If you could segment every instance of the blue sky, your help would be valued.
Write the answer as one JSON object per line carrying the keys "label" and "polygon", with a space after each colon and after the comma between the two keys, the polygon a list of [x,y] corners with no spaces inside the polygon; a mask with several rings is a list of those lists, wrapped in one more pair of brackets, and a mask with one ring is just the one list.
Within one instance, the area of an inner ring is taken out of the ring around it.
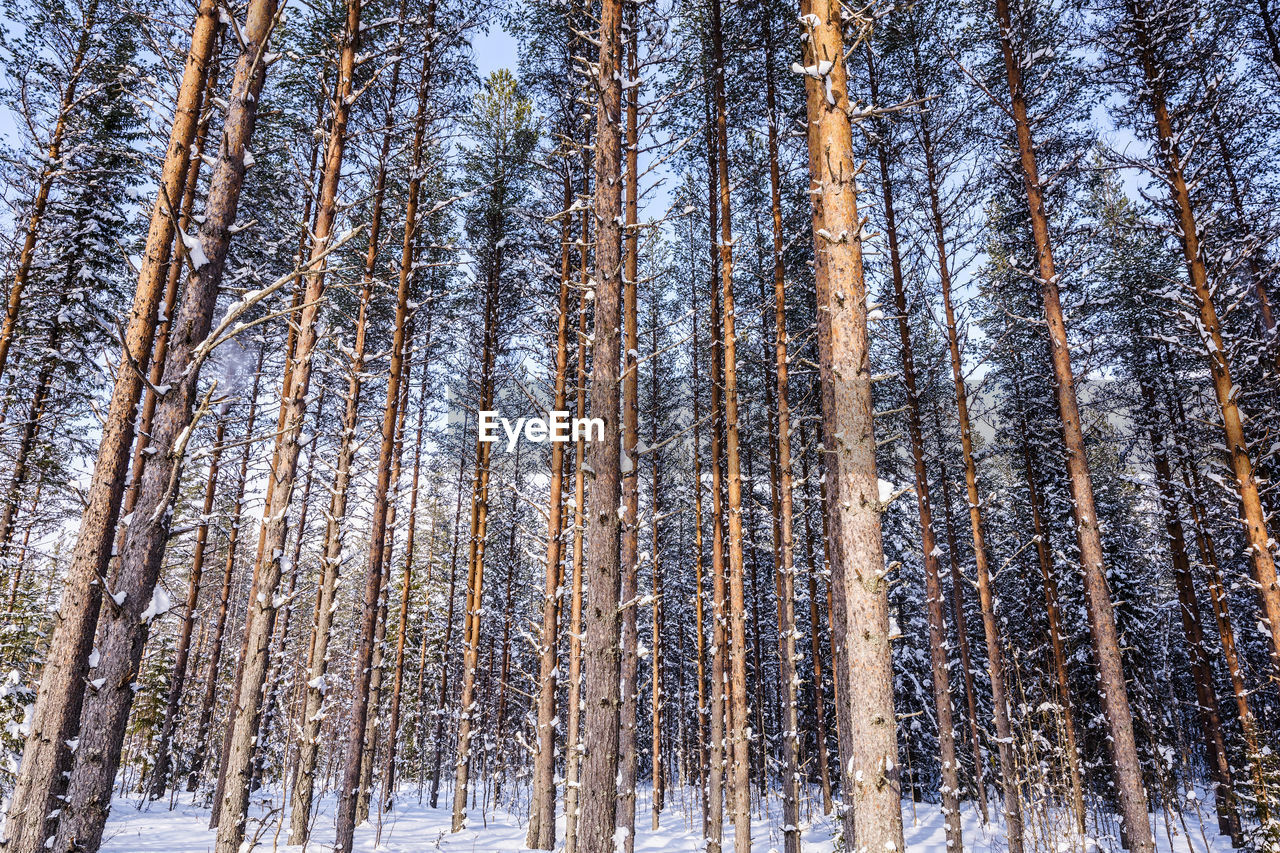
{"label": "blue sky", "polygon": [[517,61],[517,44],[516,39],[495,23],[488,31],[474,39],[473,44],[478,74],[482,80],[491,72],[500,68],[507,68],[515,72]]}

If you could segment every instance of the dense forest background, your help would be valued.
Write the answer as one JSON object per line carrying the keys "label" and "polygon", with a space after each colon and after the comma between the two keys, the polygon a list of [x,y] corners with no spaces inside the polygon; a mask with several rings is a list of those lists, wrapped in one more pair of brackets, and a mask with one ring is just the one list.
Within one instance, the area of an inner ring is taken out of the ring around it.
{"label": "dense forest background", "polygon": [[[445,809],[453,831],[517,814],[530,847],[597,853],[673,825],[748,852],[754,815],[789,853],[825,814],[840,849],[901,849],[903,813],[940,813],[951,853],[969,843],[960,815],[991,822],[1009,852],[1190,844],[1277,849],[1280,799],[1275,473],[1280,465],[1280,290],[1280,12],[1267,0],[921,0],[916,2],[545,0],[474,5],[448,0],[3,0],[0,93],[8,127],[0,170],[0,249],[9,295],[0,332],[0,781],[7,851],[97,851],[117,808],[207,807],[223,853],[258,839],[352,847],[355,828],[418,801]],[[606,421],[602,442],[477,441],[480,410],[513,420],[559,411]],[[515,65],[479,75],[476,48],[512,36]]]}

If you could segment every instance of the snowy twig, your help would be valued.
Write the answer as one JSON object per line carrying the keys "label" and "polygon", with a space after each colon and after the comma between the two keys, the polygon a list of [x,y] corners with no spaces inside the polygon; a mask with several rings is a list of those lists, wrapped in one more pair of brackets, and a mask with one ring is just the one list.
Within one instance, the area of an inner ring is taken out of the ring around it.
{"label": "snowy twig", "polygon": [[251,308],[290,282],[322,265],[329,255],[345,244],[363,229],[363,224],[349,230],[328,246],[318,255],[305,264],[282,276],[263,288],[247,292],[235,303],[231,305],[219,323],[195,350],[185,372],[189,374],[195,371],[219,344],[232,337],[248,325],[231,329],[232,325]]}

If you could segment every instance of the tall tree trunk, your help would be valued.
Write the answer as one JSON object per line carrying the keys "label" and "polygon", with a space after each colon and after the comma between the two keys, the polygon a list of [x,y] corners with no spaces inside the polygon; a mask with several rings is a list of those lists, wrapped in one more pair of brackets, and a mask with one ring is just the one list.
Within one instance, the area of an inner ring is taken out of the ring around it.
{"label": "tall tree trunk", "polygon": [[[881,121],[876,124],[876,146],[897,323],[901,347],[902,375],[906,393],[908,428],[912,455],[917,508],[921,530],[921,546],[925,572],[925,591],[932,687],[937,722],[941,779],[941,804],[948,850],[957,853],[963,849],[959,803],[959,779],[946,644],[947,635],[938,557],[939,551],[933,527],[921,415],[907,301],[902,269],[888,145],[889,128]],[[864,43],[871,103],[881,105],[876,66],[869,41]],[[1021,848],[1021,835],[1010,831],[1009,853],[1018,853]],[[1015,803],[1017,798],[1016,782],[1011,767],[1007,769],[1006,790],[1012,789]],[[1009,827],[1020,826],[1020,813],[1014,806],[1018,821],[1009,820]],[[1009,737],[1007,715],[1002,739]],[[999,664],[992,663],[993,683]]]}
{"label": "tall tree trunk", "polygon": [[[159,399],[156,388],[162,384],[164,368],[184,264],[170,257],[167,262],[165,291],[155,331],[148,381],[137,423],[130,480],[125,495],[122,514],[127,515],[132,512],[136,504],[142,471],[146,461],[155,412]],[[221,40],[219,31],[215,36],[205,74],[205,81],[195,108],[201,115],[190,151],[177,228],[181,234],[187,234],[191,224],[199,181],[199,175],[213,113],[212,95],[216,93],[219,68],[216,58]]]}
{"label": "tall tree trunk", "polygon": [[[997,756],[999,761],[1005,815],[1011,853],[1020,853],[1023,841],[1021,806],[1010,719],[1010,703],[1005,679],[1003,657],[994,606],[981,502],[978,487],[964,370],[959,345],[958,329],[951,297],[951,283],[945,226],[938,194],[939,177],[934,155],[929,118],[925,115],[920,122],[921,140],[925,153],[931,213],[947,327],[948,342],[961,439],[980,605],[992,687],[993,715],[997,736]],[[921,83],[917,80],[916,92],[922,91]]]}
{"label": "tall tree trunk", "polygon": [[[547,543],[539,659],[536,735],[532,799],[525,846],[547,850],[555,847],[555,730],[552,724],[556,715],[557,647],[559,630],[560,588],[563,576],[562,553],[564,447],[562,442],[552,442],[551,451]],[[554,411],[564,411],[567,397],[570,260],[573,189],[567,161],[564,165],[561,228],[561,272],[555,356]]]}
{"label": "tall tree trunk", "polygon": [[1106,578],[1102,542],[1076,392],[1069,344],[1062,310],[1043,191],[1031,130],[1019,56],[1012,39],[1013,25],[1008,0],[996,0],[996,14],[1016,134],[1019,159],[1028,202],[1042,298],[1050,341],[1059,414],[1063,429],[1069,479],[1091,631],[1098,663],[1099,684],[1116,774],[1116,790],[1121,806],[1126,842],[1131,853],[1152,853],[1154,846],[1143,785],[1112,602]]}
{"label": "tall tree trunk", "polygon": [[[478,714],[478,703],[475,695],[477,671],[479,664],[487,524],[489,504],[490,456],[491,442],[481,441],[477,433],[475,452],[476,465],[473,479],[468,560],[468,585],[464,618],[464,649],[452,820],[452,832],[458,832],[464,827],[473,731]],[[485,290],[484,320],[480,383],[479,410],[491,410],[494,393],[493,374],[497,343],[497,283],[495,274],[491,274]]]}
{"label": "tall tree trunk", "polygon": [[100,653],[93,691],[85,701],[78,746],[73,757],[66,802],[59,820],[53,851],[96,850],[101,842],[143,650],[151,621],[166,609],[155,591],[172,521],[172,510],[191,432],[200,368],[200,350],[209,335],[245,172],[245,152],[254,130],[257,106],[266,71],[262,57],[275,22],[275,5],[271,3],[250,5],[244,33],[245,44],[237,65],[217,163],[212,176],[204,220],[198,240],[207,261],[193,265],[162,374],[167,391],[158,405],[151,442],[155,452],[142,474],[137,505],[125,532],[118,574],[110,605],[99,620],[97,645]]}
{"label": "tall tree trunk", "polygon": [[244,500],[253,446],[253,434],[258,410],[257,399],[266,348],[259,350],[251,391],[248,397],[249,409],[246,418],[244,449],[237,478],[232,513],[228,527],[227,549],[211,644],[206,657],[208,662],[204,679],[204,689],[193,743],[194,747],[187,783],[187,791],[196,791],[206,761],[218,684],[218,673],[228,614],[242,521]]}
{"label": "tall tree trunk", "polygon": [[[989,823],[989,812],[986,794],[985,763],[980,737],[980,727],[964,604],[963,592],[965,581],[959,563],[959,553],[950,493],[950,475],[944,457],[946,453],[939,453],[939,462],[943,515],[952,590],[952,603],[956,626],[957,646],[959,654],[966,701],[966,707],[974,769],[974,786],[982,823]],[[940,408],[935,402],[932,413],[937,436],[943,436]]]}
{"label": "tall tree trunk", "polygon": [[288,359],[272,468],[268,484],[246,625],[243,664],[236,688],[230,748],[224,766],[225,789],[215,806],[218,824],[217,853],[237,853],[243,840],[253,754],[269,660],[269,650],[277,609],[276,597],[281,578],[283,550],[288,528],[288,511],[295,483],[314,351],[318,335],[316,321],[323,302],[326,269],[323,261],[331,243],[351,103],[362,0],[348,0],[344,26],[338,42],[337,75],[331,107],[331,123],[324,157],[308,268],[304,277],[306,285],[296,325],[294,348]]}
{"label": "tall tree trunk", "polygon": [[[267,687],[261,724],[256,741],[263,744],[270,743],[272,725],[282,716],[288,726],[290,712],[280,700],[280,693],[285,687],[283,675],[287,662],[285,658],[294,604],[303,545],[307,534],[307,524],[316,463],[316,453],[309,452],[301,497],[292,553],[289,563],[289,577],[282,598],[284,604],[272,642],[270,653],[271,666],[268,672]],[[255,750],[251,780],[251,792],[261,788],[268,755],[266,750]],[[327,390],[322,386],[316,405],[316,422],[321,424]],[[280,779],[289,780],[287,740],[284,747],[285,759],[282,763]]]}
{"label": "tall tree trunk", "polygon": [[846,669],[848,690],[840,689],[836,712],[849,722],[851,749],[840,754],[846,804],[846,838],[864,850],[903,850],[886,571],[881,545],[879,488],[875,462],[874,417],[869,359],[866,299],[855,177],[840,4],[829,0],[802,0],[805,29],[806,102],[811,194],[821,205],[821,216],[814,219],[814,236],[822,262],[822,274],[817,277],[818,341],[823,431],[826,441],[826,474],[830,559],[842,609],[843,657],[838,664]]}
{"label": "tall tree trunk", "polygon": [[[718,188],[718,140],[708,115],[708,190],[710,261],[709,291],[710,383],[710,415],[712,430],[710,446],[712,509],[712,670],[711,674],[710,767],[708,786],[707,853],[721,853],[725,793],[727,707],[726,696],[727,634],[725,555],[725,526],[722,449],[724,442],[722,411],[721,349],[722,345],[718,250],[715,244],[718,238],[719,198]],[[710,111],[710,96],[706,107]]]}
{"label": "tall tree trunk", "polygon": [[191,640],[196,614],[208,540],[209,523],[214,507],[220,461],[225,439],[226,417],[224,412],[218,419],[206,482],[205,495],[197,528],[187,593],[169,686],[165,712],[155,750],[155,764],[153,768],[149,795],[152,800],[162,799],[168,787],[172,764],[170,748],[185,682]]}
{"label": "tall tree trunk", "polygon": [[636,451],[638,439],[638,324],[637,320],[638,258],[638,20],[637,7],[634,3],[624,6],[624,26],[627,85],[625,96],[625,117],[626,123],[624,189],[623,271],[622,442],[622,462],[621,619],[620,729],[617,830],[622,841],[623,853],[633,853],[635,840],[636,785],[638,772],[637,735],[639,653],[637,608],[638,572],[638,457]]}
{"label": "tall tree trunk", "polygon": [[308,650],[306,687],[298,739],[298,755],[291,798],[289,845],[302,845],[308,842],[324,702],[329,691],[327,680],[330,640],[339,572],[342,564],[348,493],[351,477],[351,466],[358,442],[359,404],[365,367],[368,311],[374,284],[373,276],[381,219],[385,175],[380,167],[376,188],[363,283],[353,331],[354,339],[347,371],[347,385],[338,451],[330,493],[315,610]]}
{"label": "tall tree trunk", "polygon": [[381,429],[381,439],[370,533],[369,555],[362,615],[361,638],[356,657],[356,671],[346,761],[337,809],[335,850],[351,853],[358,803],[370,785],[361,785],[363,752],[373,750],[373,740],[365,744],[370,707],[377,709],[376,685],[371,691],[371,682],[381,677],[372,671],[380,596],[389,547],[386,531],[394,524],[393,475],[399,473],[397,446],[397,420],[400,413],[401,383],[406,377],[410,355],[407,351],[407,330],[410,314],[410,289],[417,247],[418,207],[422,178],[422,158],[431,51],[424,55],[412,154],[412,176],[408,192],[387,391]]}
{"label": "tall tree trunk", "polygon": [[[701,425],[701,394],[699,342],[698,338],[699,316],[698,306],[699,298],[697,264],[690,263],[692,329],[690,351],[693,417],[692,432],[694,498],[694,625],[696,636],[696,672],[698,701],[696,738],[698,746],[699,774],[704,838],[710,837],[709,823],[709,748],[706,649],[706,637],[704,623],[703,499]],[[693,245],[693,220],[691,216],[689,246]]]}
{"label": "tall tree trunk", "polygon": [[[380,740],[382,683],[384,679],[387,622],[389,615],[389,586],[390,546],[393,536],[388,536],[387,555],[383,562],[384,567],[383,580],[378,595],[378,603],[369,670],[369,685],[364,703],[366,720],[364,737],[354,789],[355,808],[352,820],[353,827],[362,824],[369,818],[373,787],[373,771]],[[388,520],[394,515],[394,501],[388,513]],[[388,528],[394,533],[394,524],[387,524]],[[394,475],[391,492],[395,494]]]}
{"label": "tall tree trunk", "polygon": [[[799,681],[796,662],[795,576],[790,404],[788,394],[788,336],[786,314],[786,285],[779,157],[778,122],[774,75],[774,47],[771,20],[764,23],[765,49],[766,105],[767,110],[774,297],[774,343],[777,419],[776,468],[778,472],[776,526],[780,584],[778,602],[780,679],[782,694],[782,748],[784,853],[800,853],[799,806],[800,790],[798,692]],[[825,753],[822,757],[822,773],[826,776]]]}
{"label": "tall tree trunk", "polygon": [[[303,264],[310,254],[313,234],[322,206],[318,204],[320,187],[310,190],[314,186],[317,164],[323,171],[324,163],[316,164],[328,150],[327,140],[321,135],[311,147],[310,168],[300,224],[296,256],[298,266],[293,277],[293,300],[285,316],[287,328],[284,362],[280,384],[280,398],[282,403],[277,412],[276,440],[268,475],[273,478],[280,464],[281,452],[279,437],[284,434],[288,412],[283,402],[290,394],[299,338],[299,324],[291,319],[302,310],[310,279],[302,274]],[[228,760],[235,731],[235,717],[239,707],[244,662],[247,658],[251,633],[244,631],[234,677],[227,723],[224,727],[218,770],[213,799],[216,804],[221,802],[225,791]],[[260,531],[250,593],[257,595],[258,567],[262,564],[265,542]],[[331,102],[317,97],[316,126],[323,125],[326,110]],[[215,807],[210,816],[210,829],[217,828],[221,812]],[[312,205],[317,206],[316,218],[312,216]],[[287,538],[287,531],[281,535],[281,543]],[[272,614],[272,633],[275,618]]]}
{"label": "tall tree trunk", "polygon": [[[1184,488],[1196,533],[1197,547],[1208,576],[1209,589],[1224,660],[1232,687],[1238,718],[1245,741],[1250,769],[1254,778],[1254,797],[1259,819],[1264,823],[1269,819],[1270,807],[1256,720],[1249,702],[1249,692],[1245,684],[1236,647],[1231,615],[1216,550],[1207,528],[1203,510],[1197,496],[1203,493],[1198,474],[1194,466],[1184,453],[1180,453],[1180,466]],[[1179,413],[1175,428],[1186,423],[1180,400],[1175,400],[1176,405],[1169,405],[1166,388],[1166,410]]]}
{"label": "tall tree trunk", "polygon": [[[566,707],[568,718],[566,729],[565,806],[565,853],[576,853],[581,785],[580,778],[582,751],[580,743],[583,619],[584,538],[585,526],[585,443],[578,437],[574,450],[574,496],[572,560],[573,580],[570,608],[568,680]],[[587,298],[580,297],[575,348],[576,372],[575,389],[576,393],[575,416],[582,417],[586,411],[587,367]],[[584,289],[588,280],[589,211],[583,210],[580,222],[580,280]],[[584,163],[583,191],[585,195],[589,183]]]}
{"label": "tall tree trunk", "polygon": [[[951,574],[953,604],[966,698],[974,766],[975,788],[983,823],[988,821],[983,751],[979,739],[978,722],[966,623],[963,605],[963,580],[960,570],[951,510],[949,478],[945,465],[942,461],[941,481],[946,534]],[[939,195],[941,179],[936,158],[931,116],[928,111],[921,111],[918,115],[920,144],[925,160],[929,209],[942,292],[948,301],[951,288],[950,260],[946,239],[946,227]],[[923,98],[925,89],[918,71],[913,83],[915,97]],[[940,414],[935,406],[933,414],[938,435],[942,436]],[[920,61],[918,48],[913,44],[913,57],[918,68]]]}
{"label": "tall tree trunk", "polygon": [[[754,728],[748,728],[749,735],[758,739],[759,748],[750,755],[749,772],[754,772],[762,799],[767,757],[770,740],[766,724],[766,694],[763,675],[763,643],[761,632],[760,602],[762,597],[759,575],[761,547],[748,540],[743,547],[751,546],[749,587],[744,590],[744,596],[750,603],[751,638],[748,645],[751,661],[749,672],[754,686],[754,705],[748,704],[748,720],[754,719]],[[745,465],[745,483],[754,483],[752,444],[747,442],[744,449]],[[748,531],[759,530],[754,513],[755,501],[747,501],[744,529]],[[765,410],[771,413],[774,409],[771,386],[766,383]],[[775,690],[768,693],[774,701],[774,720],[780,716]],[[778,580],[778,566],[775,564],[773,577],[776,595]],[[768,338],[762,330],[762,341]],[[770,456],[773,449],[770,441]]]}
{"label": "tall tree trunk", "polygon": [[[357,693],[352,714],[362,710],[366,718],[359,740],[355,740],[358,726],[353,716],[347,770],[354,764],[353,751],[359,754],[356,789],[345,786],[339,796],[355,798],[354,816],[349,819],[340,798],[338,820],[338,844],[350,846],[348,835],[368,818],[373,792],[373,771],[380,734],[379,708],[384,671],[385,637],[387,628],[390,566],[392,562],[405,423],[408,409],[414,326],[407,299],[416,255],[417,209],[419,199],[422,139],[425,132],[425,104],[430,90],[432,52],[429,45],[423,54],[417,94],[418,103],[412,153],[410,196],[407,206],[386,406],[384,410],[383,435],[374,500],[373,534],[370,553],[370,572],[376,567],[379,575],[376,600],[380,602],[375,619],[370,657],[363,657],[370,636],[363,632],[357,658],[357,685],[362,683],[364,667],[369,667],[367,695]],[[394,118],[393,107],[400,80],[401,58],[397,56],[392,72],[381,163],[385,163]],[[406,560],[402,604],[399,664],[403,663],[403,633],[411,581],[411,560]],[[366,265],[366,276],[372,277],[377,262],[377,241],[371,240]],[[434,34],[435,4],[428,4],[426,26],[430,38]],[[402,667],[396,673],[397,716]],[[371,578],[366,578],[366,605],[369,600]],[[405,5],[401,3],[399,17],[403,22]],[[391,444],[388,458],[388,430]],[[381,207],[381,191],[376,198]],[[426,335],[429,346],[430,327]]]}
{"label": "tall tree trunk", "polygon": [[[804,527],[804,547],[807,570],[810,632],[810,653],[813,672],[811,687],[818,761],[824,815],[830,815],[833,809],[827,741],[826,713],[824,692],[817,577],[818,571],[813,544],[814,536],[810,510],[807,506],[803,513]],[[802,494],[806,491],[810,476],[810,468],[807,452],[802,452],[801,457],[803,483]],[[808,444],[802,436],[802,445]]]}
{"label": "tall tree trunk", "polygon": [[[459,549],[462,502],[464,486],[466,455],[460,451],[457,484],[457,498],[451,536],[452,540],[444,638],[441,647],[441,666],[439,692],[435,714],[436,723],[433,741],[434,749],[430,802],[433,809],[438,807],[439,786],[444,754],[445,720],[445,708],[449,691],[450,655],[454,625],[458,554]],[[465,414],[461,436],[464,441],[467,431]]]}
{"label": "tall tree trunk", "polygon": [[[419,661],[415,695],[417,702],[417,719],[414,726],[414,740],[418,757],[417,786],[420,803],[426,778],[426,761],[428,709],[425,682],[428,658],[428,642],[434,635],[424,618],[419,645]],[[426,550],[426,574],[422,587],[425,601],[429,604],[435,566],[434,560],[437,532],[438,498],[433,498],[431,502],[428,540]],[[428,389],[425,371],[420,392],[420,413],[425,408]],[[391,800],[391,785],[384,785],[384,799]],[[394,783],[398,781],[398,776],[394,773],[383,777]],[[394,769],[394,753],[389,753],[391,765]],[[393,802],[384,802],[384,809],[390,809]]]}
{"label": "tall tree trunk", "polygon": [[[62,775],[70,759],[65,743],[75,737],[84,696],[85,677],[99,612],[103,577],[110,557],[133,436],[133,417],[142,387],[141,375],[150,353],[163,277],[174,235],[169,200],[177,197],[185,183],[190,147],[198,121],[207,68],[218,23],[214,0],[202,0],[197,16],[160,179],[159,197],[153,212],[117,375],[101,437],[93,476],[53,630],[8,815],[9,849],[15,853],[41,853],[54,825],[46,817],[59,807]],[[274,6],[272,0],[257,0],[258,4]]]}
{"label": "tall tree trunk", "polygon": [[592,209],[597,223],[594,260],[595,308],[590,396],[591,416],[601,418],[604,436],[591,444],[588,460],[593,481],[586,510],[586,593],[583,653],[584,700],[583,742],[591,745],[583,757],[581,776],[582,791],[577,846],[590,853],[612,848],[617,810],[619,727],[619,585],[621,572],[618,509],[620,496],[619,369],[621,270],[620,260],[621,54],[621,0],[602,0],[596,71],[595,195]]}
{"label": "tall tree trunk", "polygon": [[730,705],[731,724],[728,740],[732,755],[732,794],[731,807],[734,823],[735,851],[749,853],[751,847],[750,780],[750,732],[747,696],[745,598],[740,456],[739,451],[735,321],[734,312],[731,207],[731,192],[728,170],[729,157],[720,0],[711,0],[712,13],[713,93],[717,142],[720,225],[719,255],[722,293],[724,402],[728,532]]}
{"label": "tall tree trunk", "polygon": [[1200,231],[1184,172],[1184,161],[1177,142],[1165,97],[1165,70],[1159,67],[1155,43],[1148,30],[1150,12],[1140,0],[1126,2],[1140,67],[1146,82],[1144,93],[1152,112],[1163,176],[1170,191],[1188,274],[1199,312],[1200,331],[1205,341],[1214,390],[1223,420],[1223,433],[1242,506],[1244,523],[1267,634],[1270,641],[1273,673],[1280,676],[1280,583],[1277,579],[1275,557],[1237,401],[1241,390],[1233,382],[1230,360],[1210,288],[1200,242]]}
{"label": "tall tree trunk", "polygon": [[[421,459],[430,371],[429,356],[431,341],[431,315],[428,315],[428,326],[422,348],[423,353],[414,446],[413,468],[405,549],[404,573],[400,606],[391,706],[389,713],[387,748],[382,777],[383,792],[382,809],[389,812],[393,806],[396,780],[396,757],[398,749],[406,639],[408,634],[409,607],[416,560],[415,550]],[[432,535],[426,558],[427,575],[424,587],[429,590],[431,579],[431,550],[434,538],[434,514],[432,520]],[[422,697],[422,671],[420,667],[417,694]],[[425,646],[423,651],[421,666],[425,666]],[[402,407],[402,414],[407,405]]]}
{"label": "tall tree trunk", "polygon": [[[494,716],[494,729],[493,740],[496,765],[493,775],[493,801],[495,808],[501,805],[502,782],[507,770],[506,748],[504,744],[511,657],[510,649],[511,629],[514,616],[515,596],[507,595],[504,610],[501,659],[497,677],[498,694]],[[513,589],[514,575],[518,560],[518,522],[521,444],[516,444],[513,466],[514,480],[509,511],[509,535],[505,577],[503,588],[507,590]]]}
{"label": "tall tree trunk", "polygon": [[656,831],[660,826],[660,815],[665,803],[662,744],[663,702],[662,636],[664,616],[662,605],[663,587],[660,532],[661,510],[658,422],[660,409],[658,363],[658,324],[659,294],[653,293],[651,305],[651,328],[652,332],[650,402],[651,407],[649,449],[651,467],[651,548],[652,594],[651,617],[651,747],[652,829]]}
{"label": "tall tree trunk", "polygon": [[[275,646],[272,652],[274,663],[269,675],[268,709],[275,708],[281,689],[289,689],[293,695],[281,703],[281,712],[291,733],[295,720],[301,721],[299,687],[305,688],[305,682],[297,677],[304,673],[305,662],[285,661],[292,615],[296,605],[296,592],[304,542],[307,536],[308,518],[317,464],[317,454],[309,451],[293,550],[289,564],[290,572],[285,594],[284,621],[283,627],[273,639]],[[293,779],[292,751],[289,747],[287,732],[280,778],[287,794],[289,784]],[[257,790],[261,785],[266,755],[265,751],[257,751],[254,763],[253,789]],[[322,385],[316,402],[315,423],[321,424],[326,403],[327,389]],[[260,742],[268,742],[271,716],[264,716],[264,722],[258,737]],[[290,671],[288,679],[281,676],[287,664]],[[316,620],[313,611],[312,624]],[[283,707],[286,701],[290,707]]]}
{"label": "tall tree trunk", "polygon": [[[989,566],[982,501],[979,490],[964,370],[959,344],[958,328],[951,296],[951,281],[946,262],[944,233],[940,212],[933,204],[934,227],[942,273],[940,288],[942,292],[963,459],[978,592],[991,685],[996,742],[1005,817],[1010,853],[1021,853],[1024,833],[1019,780],[1010,714],[1011,702],[1008,689]],[[930,182],[932,199],[937,195],[936,180]]]}
{"label": "tall tree trunk", "polygon": [[[389,579],[395,541],[396,521],[400,492],[399,484],[402,471],[403,447],[413,363],[415,325],[411,314],[408,319],[402,351],[404,353],[400,380],[387,502],[388,506],[383,526],[386,532],[383,549],[380,605],[371,661],[364,743],[360,766],[354,825],[360,825],[368,819],[373,798],[374,782],[373,774],[382,730],[380,707],[386,664],[386,632],[388,627],[390,587]],[[408,591],[403,599],[407,608]]]}

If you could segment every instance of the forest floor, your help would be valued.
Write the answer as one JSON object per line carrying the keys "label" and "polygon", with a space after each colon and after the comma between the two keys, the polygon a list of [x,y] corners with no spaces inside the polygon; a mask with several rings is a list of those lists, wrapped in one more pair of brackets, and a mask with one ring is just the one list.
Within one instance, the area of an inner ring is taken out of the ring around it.
{"label": "forest floor", "polygon": [[[361,853],[418,853],[438,850],[450,853],[512,853],[525,850],[525,818],[500,809],[469,813],[469,828],[451,835],[449,798],[442,793],[439,809],[418,803],[415,790],[407,790],[396,809],[382,816],[380,842],[376,816],[356,829],[355,850]],[[101,853],[201,853],[214,850],[215,831],[208,829],[209,809],[192,804],[184,795],[171,811],[163,801],[140,808],[137,798],[115,800]],[[1158,853],[1231,853],[1230,841],[1215,834],[1209,805],[1199,803],[1203,821],[1194,809],[1173,818],[1167,829],[1163,815],[1153,815]],[[692,814],[677,806],[664,811],[662,829],[651,831],[648,805],[642,792],[637,811],[637,853],[699,853],[705,848]],[[935,804],[903,802],[907,848],[914,853],[947,853],[940,811]],[[257,852],[301,853],[302,847],[285,845],[288,827],[266,799],[257,799],[256,820],[251,820],[250,835],[258,834]],[[972,853],[1005,853],[1008,844],[998,823],[982,825],[976,812],[965,804],[963,830],[965,848]],[[802,844],[804,853],[834,853],[837,823],[816,811],[804,825]],[[782,849],[781,811],[775,807],[753,821],[753,853],[775,853]],[[1041,826],[1028,830],[1026,853],[1067,853],[1081,850],[1078,840],[1062,836]],[[309,851],[326,853],[333,830],[334,797],[323,800]],[[1117,850],[1120,846],[1105,839],[1084,845],[1087,852]],[[732,826],[725,825],[724,850],[732,850]],[[563,817],[556,837],[563,839]]]}

